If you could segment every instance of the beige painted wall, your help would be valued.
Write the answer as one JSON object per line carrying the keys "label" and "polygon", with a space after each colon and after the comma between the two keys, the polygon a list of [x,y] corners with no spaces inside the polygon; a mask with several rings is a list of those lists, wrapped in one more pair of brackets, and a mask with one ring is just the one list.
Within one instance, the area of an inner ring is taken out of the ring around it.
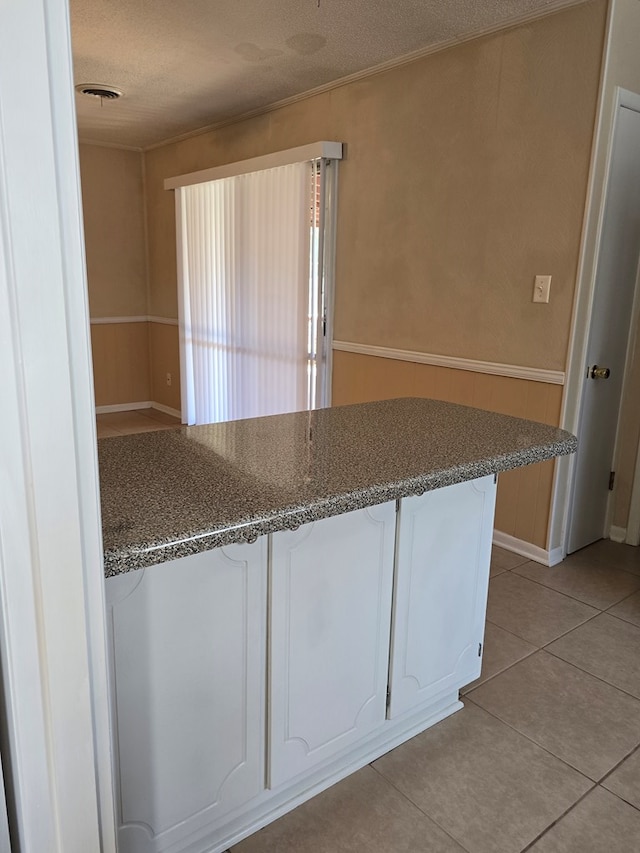
{"label": "beige painted wall", "polygon": [[[501,33],[482,38],[260,116],[145,153],[149,238],[150,314],[176,317],[175,235],[173,194],[163,190],[164,178],[321,139],[337,139],[346,143],[346,158],[340,167],[335,325],[335,339],[561,370],[565,365],[601,60],[606,4],[598,0]],[[553,275],[551,305],[534,305],[531,301],[534,274]]]}
{"label": "beige painted wall", "polygon": [[147,322],[139,323],[91,324],[91,338],[94,375],[95,406],[116,405],[126,403],[146,402],[150,400],[149,349],[149,331]]}
{"label": "beige painted wall", "polygon": [[142,156],[140,152],[82,144],[80,148],[80,161],[90,312],[91,317],[138,316],[147,314],[147,294],[142,166]]}
{"label": "beige painted wall", "polygon": [[[180,412],[181,407],[180,388],[179,337],[178,325],[168,325],[150,321],[149,326],[150,389],[152,401],[169,407]],[[171,384],[167,384],[167,375],[171,376]]]}
{"label": "beige painted wall", "polygon": [[[143,191],[142,156],[140,152],[82,144],[80,148],[80,161],[90,314],[93,318],[147,316],[147,289]],[[95,397],[97,406],[149,401],[150,390],[149,337],[147,322],[139,323],[95,325],[91,328]]]}
{"label": "beige painted wall", "polygon": [[[337,351],[333,355],[333,404],[337,405],[403,396],[422,396],[449,401],[554,425],[558,425],[562,396],[561,386],[403,361]],[[554,465],[552,461],[502,473],[499,478],[495,524],[498,530],[542,548],[546,549]]]}

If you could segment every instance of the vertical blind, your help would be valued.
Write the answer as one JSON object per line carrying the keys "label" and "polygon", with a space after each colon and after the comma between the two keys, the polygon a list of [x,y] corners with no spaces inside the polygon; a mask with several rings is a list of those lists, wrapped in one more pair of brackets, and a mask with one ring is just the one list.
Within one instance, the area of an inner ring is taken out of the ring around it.
{"label": "vertical blind", "polygon": [[199,424],[301,410],[311,407],[309,334],[310,314],[311,199],[315,180],[315,165],[308,161],[178,188],[179,261],[184,415],[188,424]]}

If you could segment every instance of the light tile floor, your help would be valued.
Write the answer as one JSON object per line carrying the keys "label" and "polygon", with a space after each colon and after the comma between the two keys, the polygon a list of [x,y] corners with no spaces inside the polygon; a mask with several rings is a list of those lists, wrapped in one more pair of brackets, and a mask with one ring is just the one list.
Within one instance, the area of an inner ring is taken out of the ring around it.
{"label": "light tile floor", "polygon": [[[232,848],[231,853],[521,853],[640,853],[640,550],[604,540],[572,556],[555,568],[546,568],[497,547],[493,551],[482,677],[463,691],[464,709],[419,735]],[[155,410],[146,410],[97,416],[99,438],[178,426],[178,420]]]}
{"label": "light tile floor", "polygon": [[640,853],[640,550],[604,540],[568,558],[558,567],[546,568],[494,547],[483,668],[481,678],[462,692],[465,708],[232,848],[232,853],[535,853]]}
{"label": "light tile floor", "polygon": [[180,419],[151,408],[123,412],[98,414],[96,418],[98,438],[102,438],[149,431],[153,431],[180,426]]}

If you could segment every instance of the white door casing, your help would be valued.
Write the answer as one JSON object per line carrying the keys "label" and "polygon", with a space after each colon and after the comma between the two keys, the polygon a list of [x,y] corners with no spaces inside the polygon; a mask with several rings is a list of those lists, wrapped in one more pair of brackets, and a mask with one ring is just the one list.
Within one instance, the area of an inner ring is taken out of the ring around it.
{"label": "white door casing", "polygon": [[[622,104],[617,109],[609,170],[608,185],[602,226],[587,355],[587,364],[583,365],[583,387],[578,435],[579,445],[574,468],[567,548],[570,553],[606,535],[609,473],[612,467],[623,385],[640,248],[640,112]],[[609,379],[594,379],[591,372],[596,365],[611,369]]]}
{"label": "white door casing", "polygon": [[432,702],[442,694],[448,694],[475,679],[480,675],[496,490],[495,478],[491,475],[475,481],[465,482],[401,500],[396,566],[390,676],[390,720]]}
{"label": "white door casing", "polygon": [[391,502],[306,524],[294,532],[273,533],[270,590],[270,698],[269,785],[273,788],[336,756],[385,723],[396,510],[395,502]]}
{"label": "white door casing", "polygon": [[6,786],[12,803],[15,850],[78,853],[115,850],[108,715],[101,542],[93,396],[68,13],[67,4],[54,0],[8,0],[2,7],[0,82],[0,365],[3,393],[3,414],[0,423],[0,587],[2,673],[9,738],[3,760]]}

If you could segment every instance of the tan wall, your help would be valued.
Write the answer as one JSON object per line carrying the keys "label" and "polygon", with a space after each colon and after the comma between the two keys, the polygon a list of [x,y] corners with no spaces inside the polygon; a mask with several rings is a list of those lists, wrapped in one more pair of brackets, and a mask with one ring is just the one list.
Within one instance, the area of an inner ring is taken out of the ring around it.
{"label": "tan wall", "polygon": [[[553,369],[564,369],[595,112],[605,19],[605,2],[598,0],[493,36],[480,39],[225,128],[145,153],[149,239],[150,313],[176,317],[175,235],[173,194],[162,189],[164,178],[317,140],[334,139],[346,142],[346,158],[340,167],[335,327],[335,339]],[[538,273],[553,275],[551,305],[534,305],[531,301],[533,278]]]}
{"label": "tan wall", "polygon": [[80,148],[80,162],[90,313],[92,317],[112,317],[147,315],[147,289],[142,167],[142,156],[139,152],[82,144]]}
{"label": "tan wall", "polygon": [[91,325],[91,336],[94,372],[95,404],[100,406],[150,401],[149,350],[148,322],[134,323],[96,324]]}
{"label": "tan wall", "polygon": [[[149,322],[149,348],[151,371],[151,400],[179,411],[181,407],[180,390],[179,336],[178,326]],[[171,374],[171,385],[167,385],[167,374]]]}
{"label": "tan wall", "polygon": [[[90,314],[93,318],[147,316],[147,288],[142,166],[142,156],[139,152],[82,144],[80,148],[80,161]],[[96,406],[146,401],[150,400],[148,331],[145,323],[92,325],[92,350]]]}
{"label": "tan wall", "polygon": [[[596,0],[528,24],[474,41],[236,124],[145,152],[149,274],[149,314],[177,317],[174,197],[163,189],[163,179],[323,139],[344,141],[346,158],[340,165],[334,338],[339,340],[557,370],[565,370],[599,82],[607,4]],[[562,391],[561,387],[336,353],[334,403],[414,393],[429,395],[558,423]],[[513,536],[546,548],[553,466],[544,464],[502,476],[496,525]],[[534,275],[553,275],[550,305],[531,303]]]}
{"label": "tan wall", "polygon": [[[503,377],[338,351],[334,352],[333,375],[333,404],[337,405],[403,396],[423,396],[472,406],[558,426],[562,397],[562,386]],[[547,534],[553,477],[553,462],[548,462],[500,474],[495,525],[498,530],[543,548],[547,548]]]}

